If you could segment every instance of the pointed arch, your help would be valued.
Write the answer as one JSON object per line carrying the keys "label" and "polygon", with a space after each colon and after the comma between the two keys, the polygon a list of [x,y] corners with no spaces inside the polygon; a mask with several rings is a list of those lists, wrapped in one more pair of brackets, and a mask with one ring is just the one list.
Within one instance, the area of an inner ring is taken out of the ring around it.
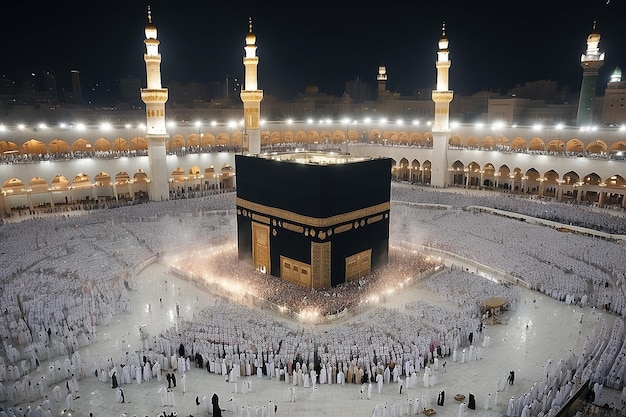
{"label": "pointed arch", "polygon": [[471,135],[466,138],[466,147],[469,148],[475,149],[479,147],[480,145],[480,141],[477,136],[473,135]]}
{"label": "pointed arch", "polygon": [[299,130],[295,132],[295,141],[298,143],[307,143],[307,136],[306,132],[302,130]]}
{"label": "pointed arch", "polygon": [[510,148],[513,151],[523,151],[527,149],[526,141],[523,137],[517,137],[512,140]]}
{"label": "pointed arch", "polygon": [[423,184],[431,184],[431,182],[432,164],[430,160],[425,160],[423,164]]}
{"label": "pointed arch", "polygon": [[597,139],[592,141],[587,145],[586,150],[588,153],[593,154],[606,154],[609,148],[607,144],[603,140]]}
{"label": "pointed arch", "polygon": [[77,138],[72,144],[71,148],[72,152],[77,152],[88,153],[93,152],[93,148],[91,143],[85,139],[83,138]]}
{"label": "pointed arch", "polygon": [[128,149],[131,151],[147,151],[148,149],[148,144],[147,139],[146,139],[142,137],[135,137],[133,138],[132,138],[129,144]]}
{"label": "pointed arch", "polygon": [[379,143],[383,140],[382,135],[382,131],[381,133],[380,129],[371,129],[369,135],[368,139],[370,142]]}
{"label": "pointed arch", "polygon": [[294,135],[292,131],[288,130],[282,133],[283,141],[285,143],[293,143],[294,141]]}
{"label": "pointed arch", "polygon": [[496,143],[494,138],[493,137],[488,135],[483,138],[480,144],[481,148],[484,149],[488,150],[492,150],[496,147]]}
{"label": "pointed arch", "polygon": [[399,166],[397,172],[397,178],[403,181],[409,181],[410,178],[409,173],[409,162],[407,158],[403,157],[402,157],[399,162]]}
{"label": "pointed arch", "polygon": [[67,190],[70,184],[69,179],[66,177],[62,175],[56,175],[52,180],[50,186],[51,189],[56,191],[60,191]]}
{"label": "pointed arch", "polygon": [[509,150],[511,146],[509,140],[506,136],[501,135],[497,138],[496,143],[496,147],[501,150]]}
{"label": "pointed arch", "polygon": [[308,144],[320,143],[320,134],[315,130],[309,130],[307,133],[307,140]]}
{"label": "pointed arch", "polygon": [[175,136],[171,138],[170,142],[169,149],[171,152],[175,152],[180,150],[186,147],[186,145],[185,138],[181,135],[175,135]]}
{"label": "pointed arch", "polygon": [[47,150],[46,145],[42,142],[38,140],[34,139],[30,139],[22,144],[21,148],[20,153],[24,155],[41,155],[45,154]]}
{"label": "pointed arch", "polygon": [[467,165],[467,170],[466,170],[468,177],[468,186],[478,188],[481,184],[480,179],[481,181],[481,166],[477,162],[473,161]]}
{"label": "pointed arch", "polygon": [[465,186],[465,167],[464,163],[459,160],[457,160],[452,163],[451,167],[452,177],[452,184],[459,186]]}
{"label": "pointed arch", "polygon": [[545,150],[552,153],[557,153],[564,152],[565,150],[565,142],[563,141],[559,138],[557,138],[550,140],[546,145]]}
{"label": "pointed arch", "polygon": [[74,178],[71,184],[72,188],[81,188],[90,187],[91,185],[91,180],[89,176],[87,174],[83,173],[78,173]]}
{"label": "pointed arch", "polygon": [[203,134],[201,138],[201,147],[204,148],[208,148],[216,146],[216,139],[214,135],[212,134]]}
{"label": "pointed arch", "polygon": [[5,181],[2,186],[2,190],[8,194],[18,194],[25,193],[27,188],[23,181],[17,177],[13,177]]}
{"label": "pointed arch", "polygon": [[47,152],[50,154],[66,154],[70,152],[70,147],[68,143],[64,140],[56,138],[55,138],[48,144],[48,148]]}
{"label": "pointed arch", "polygon": [[490,163],[486,163],[483,168],[483,174],[482,187],[490,189],[494,188],[496,181],[496,171],[494,165]]}
{"label": "pointed arch", "polygon": [[105,138],[99,138],[93,143],[93,148],[95,152],[109,152],[112,150],[112,146],[111,141]]}
{"label": "pointed arch", "polygon": [[601,178],[597,173],[593,172],[584,176],[582,180],[582,183],[586,185],[599,185],[603,182]]}
{"label": "pointed arch", "polygon": [[[110,143],[110,147],[109,149],[114,152],[125,152],[129,151],[129,144],[128,140],[122,137],[117,137]],[[101,139],[103,139],[104,138],[100,138],[97,142]]]}
{"label": "pointed arch", "polygon": [[131,181],[129,174],[125,171],[119,171],[115,176],[114,181],[116,185],[125,185],[130,183]]}
{"label": "pointed arch", "polygon": [[555,171],[554,170],[550,170],[543,174],[544,184],[544,190],[546,187],[551,188],[556,188],[560,183],[561,182],[559,174]]}
{"label": "pointed arch", "polygon": [[607,188],[615,188],[621,190],[622,190],[626,189],[626,180],[623,175],[615,174],[604,180],[604,184],[605,184]]}
{"label": "pointed arch", "polygon": [[423,146],[421,145],[424,141],[423,136],[418,132],[412,132],[408,134],[408,136],[407,140],[410,145],[417,146]]}
{"label": "pointed arch", "polygon": [[528,150],[531,151],[536,151],[543,152],[545,149],[544,145],[544,141],[543,139],[538,137],[534,137],[529,141],[528,146]]}
{"label": "pointed arch", "polygon": [[133,176],[133,182],[137,184],[145,184],[148,182],[148,178],[147,174],[144,170],[140,169],[138,169]]}
{"label": "pointed arch", "polygon": [[275,145],[280,144],[280,132],[277,132],[275,131],[270,133],[270,145]]}
{"label": "pointed arch", "polygon": [[242,131],[238,129],[234,131],[231,135],[231,139],[230,144],[232,146],[238,146],[238,147],[242,146],[243,141],[242,138]]}
{"label": "pointed arch", "polygon": [[621,140],[611,144],[609,148],[609,152],[612,154],[615,154],[615,156],[622,157],[626,156],[626,142],[625,140]]}
{"label": "pointed arch", "polygon": [[424,133],[425,145],[423,145],[427,148],[432,148],[433,142],[433,137],[432,132],[426,132]]}
{"label": "pointed arch", "polygon": [[320,143],[328,143],[332,141],[332,136],[330,131],[326,130],[322,130],[319,135],[320,137]]}
{"label": "pointed arch", "polygon": [[17,144],[11,141],[9,141],[3,140],[5,141],[0,141],[0,153],[3,155],[9,155],[19,153],[19,148]]}
{"label": "pointed arch", "polygon": [[557,196],[557,192],[561,182],[559,175],[556,171],[550,170],[545,172],[543,176],[539,178],[541,189],[541,196],[555,197]]}
{"label": "pointed arch", "polygon": [[111,177],[107,172],[101,171],[94,177],[95,186],[111,187],[112,185],[112,181]]}
{"label": "pointed arch", "polygon": [[448,141],[448,145],[457,148],[462,148],[463,146],[462,138],[458,135],[457,134],[450,136],[450,137]]}
{"label": "pointed arch", "polygon": [[[199,134],[193,133],[189,135],[189,136],[185,141],[188,147],[201,147],[202,138],[205,134]],[[180,136],[184,139],[185,138],[181,135],[176,135],[173,137]]]}
{"label": "pointed arch", "polygon": [[497,173],[498,189],[505,190],[510,190],[511,188],[510,168],[505,163],[497,169]]}
{"label": "pointed arch", "polygon": [[346,141],[346,132],[340,129],[336,129],[332,134],[332,139],[333,143],[341,143]]}
{"label": "pointed arch", "polygon": [[584,142],[577,138],[573,138],[569,140],[568,140],[565,146],[566,152],[571,153],[577,153],[582,154],[585,148]]}
{"label": "pointed arch", "polygon": [[538,194],[540,190],[540,184],[543,180],[539,172],[534,168],[530,168],[525,172],[524,176],[526,183],[525,192],[531,194]]}
{"label": "pointed arch", "polygon": [[189,176],[193,176],[197,178],[200,175],[201,171],[199,166],[195,165],[193,165],[193,166],[189,168],[188,173]]}
{"label": "pointed arch", "polygon": [[186,178],[186,174],[183,168],[179,166],[172,171],[171,176],[172,179],[174,183],[179,183],[184,182]]}
{"label": "pointed arch", "polygon": [[576,184],[580,182],[580,178],[578,174],[577,173],[573,171],[569,171],[563,175],[563,184],[568,185],[572,185]]}
{"label": "pointed arch", "polygon": [[34,192],[47,192],[49,187],[47,181],[41,177],[39,176],[35,176],[29,181],[28,186],[29,189]]}

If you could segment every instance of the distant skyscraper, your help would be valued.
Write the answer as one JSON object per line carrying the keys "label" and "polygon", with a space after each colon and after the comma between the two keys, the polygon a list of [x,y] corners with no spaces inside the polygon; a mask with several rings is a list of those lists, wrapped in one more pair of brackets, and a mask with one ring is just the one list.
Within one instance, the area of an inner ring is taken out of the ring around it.
{"label": "distant skyscraper", "polygon": [[75,70],[71,70],[72,93],[72,101],[77,104],[82,103],[83,99],[82,98],[82,92],[80,78],[80,74],[78,70],[74,69]]}
{"label": "distant skyscraper", "polygon": [[161,73],[160,69],[161,57],[158,51],[159,42],[157,38],[157,30],[152,21],[150,8],[148,8],[148,23],[145,28],[145,36],[146,54],[144,54],[144,60],[146,64],[147,78],[147,88],[141,89],[141,97],[146,106],[146,139],[148,143],[149,171],[150,180],[149,189],[149,197],[151,201],[169,200],[169,188],[166,158],[166,141],[168,137],[165,120],[165,103],[168,98],[168,90],[161,85]]}
{"label": "distant skyscraper", "polygon": [[577,114],[577,126],[587,126],[593,124],[593,115],[597,81],[599,70],[604,65],[604,53],[600,53],[599,48],[600,35],[596,30],[596,22],[594,21],[592,33],[587,36],[587,48],[586,53],[581,55],[581,65],[583,69],[583,77],[580,92],[579,102]]}
{"label": "distant skyscraper", "polygon": [[349,95],[353,103],[362,103],[365,101],[370,99],[369,93],[369,89],[368,84],[363,81],[359,76],[354,79],[346,82],[346,91]]}

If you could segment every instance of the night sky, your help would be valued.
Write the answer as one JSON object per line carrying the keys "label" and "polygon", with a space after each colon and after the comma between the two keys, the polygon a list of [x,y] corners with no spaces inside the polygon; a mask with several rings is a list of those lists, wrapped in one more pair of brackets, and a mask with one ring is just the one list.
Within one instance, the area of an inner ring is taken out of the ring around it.
{"label": "night sky", "polygon": [[172,83],[223,81],[227,75],[242,78],[245,37],[250,16],[257,39],[259,63],[259,87],[268,95],[287,98],[303,91],[307,85],[317,85],[322,93],[339,95],[345,90],[345,82],[358,77],[375,88],[377,69],[382,62],[388,69],[387,89],[409,96],[415,89],[434,89],[436,52],[443,22],[450,42],[450,88],[457,94],[470,94],[482,90],[502,91],[522,82],[551,79],[578,92],[581,81],[580,55],[586,50],[586,41],[595,20],[601,37],[600,49],[607,54],[598,85],[604,85],[617,65],[626,69],[626,7],[624,0],[562,1],[436,1],[330,2],[324,1],[292,2],[267,6],[269,2],[160,0],[149,2],[109,0],[105,2],[48,1],[44,2],[4,1],[0,4],[1,75],[18,82],[29,73],[47,71],[55,73],[59,86],[70,89],[70,69],[79,69],[84,89],[97,83],[107,83],[119,77],[136,76],[145,87],[144,31],[149,3],[161,45],[163,86]]}

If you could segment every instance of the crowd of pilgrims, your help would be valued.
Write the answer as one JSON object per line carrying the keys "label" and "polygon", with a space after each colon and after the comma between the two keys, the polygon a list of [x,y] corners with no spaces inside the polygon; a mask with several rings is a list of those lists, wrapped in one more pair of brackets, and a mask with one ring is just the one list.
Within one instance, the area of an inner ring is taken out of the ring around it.
{"label": "crowd of pilgrims", "polygon": [[516,194],[508,194],[497,192],[478,193],[461,189],[451,189],[447,192],[442,192],[430,188],[413,185],[402,182],[396,182],[392,191],[392,199],[427,204],[437,204],[455,207],[480,206],[521,214],[541,219],[557,222],[562,224],[583,227],[608,233],[622,235],[626,234],[626,223],[624,219],[624,209],[614,212],[607,210],[596,210],[592,207],[583,203],[576,203],[558,202],[549,198],[532,197]]}
{"label": "crowd of pilgrims", "polygon": [[[462,355],[463,361],[478,358],[485,339],[479,304],[466,302],[497,296],[505,298],[513,311],[520,296],[515,287],[484,279],[477,280],[472,271],[459,267],[412,282],[439,294],[451,303],[446,309],[414,301],[401,310],[374,306],[363,310],[349,326],[337,323],[319,329],[285,321],[224,298],[192,319],[152,337],[152,350],[114,358],[102,356],[93,363],[82,362],[79,350],[98,340],[98,328],[111,322],[114,316],[131,311],[130,293],[134,287],[134,272],[148,261],[166,254],[190,251],[203,242],[229,242],[235,235],[234,193],[227,193],[202,198],[160,202],[87,213],[82,216],[43,218],[0,226],[0,238],[6,243],[0,256],[0,333],[3,343],[0,360],[0,402],[10,404],[32,402],[45,416],[44,394],[50,387],[57,402],[65,386],[67,408],[71,408],[81,378],[96,378],[111,385],[114,373],[118,384],[142,382],[179,369],[186,360],[229,378],[260,374],[281,378],[293,384],[374,382],[402,379],[407,387],[416,383],[415,376],[421,371],[424,384],[432,384],[430,369],[449,356]],[[621,390],[626,373],[625,312],[623,246],[610,240],[558,232],[553,229],[459,208],[477,203],[464,194],[428,191],[393,184],[390,241],[419,244],[506,272],[541,292],[567,303],[595,307],[617,315],[614,326],[589,335],[583,352],[558,361],[532,389],[507,407],[508,417],[553,415],[582,381],[589,379],[599,391],[605,386]],[[389,254],[396,269],[327,291],[305,292],[297,286],[251,285],[251,293],[263,298],[258,286],[281,294],[271,301],[281,306],[292,300],[311,307],[325,315],[358,308],[360,286],[370,295],[393,296],[388,289],[406,284],[407,280],[433,268],[432,260],[395,247]],[[536,202],[511,197],[508,210],[522,212]],[[31,379],[32,371],[45,361],[52,364],[40,380]],[[447,209],[427,207],[419,204],[441,204],[445,198]],[[223,273],[241,274],[220,264]],[[582,211],[581,223],[594,217]],[[421,202],[426,194],[434,201]]]}
{"label": "crowd of pilgrims", "polygon": [[[295,285],[279,278],[253,270],[249,265],[238,261],[236,248],[231,245],[220,250],[218,255],[204,251],[200,253],[193,252],[186,256],[180,255],[170,258],[166,257],[163,262],[179,273],[192,276],[200,279],[200,283],[215,292],[226,293],[227,297],[237,301],[252,304],[258,307],[274,309],[281,314],[300,321],[313,320],[317,317],[327,317],[331,321],[334,317],[359,314],[363,309],[375,303],[377,299],[385,299],[388,291],[432,273],[442,263],[434,258],[425,256],[417,252],[396,247],[390,247],[388,264],[378,268],[365,277],[345,283],[338,287],[323,289],[313,289]],[[229,291],[233,287],[240,290]],[[247,272],[242,273],[242,268]]]}

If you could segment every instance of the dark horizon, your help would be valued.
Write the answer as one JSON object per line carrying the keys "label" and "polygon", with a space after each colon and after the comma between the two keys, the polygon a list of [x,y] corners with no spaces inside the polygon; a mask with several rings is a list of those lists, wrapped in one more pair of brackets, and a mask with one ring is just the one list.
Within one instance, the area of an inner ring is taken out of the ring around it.
{"label": "dark horizon", "polygon": [[[582,75],[580,56],[586,51],[586,40],[596,22],[605,61],[598,78],[599,93],[615,68],[626,65],[626,26],[621,23],[624,5],[615,1],[594,1],[583,7],[563,1],[548,3],[535,1],[525,2],[512,14],[505,12],[501,2],[484,1],[476,3],[454,2],[439,10],[435,4],[413,5],[399,2],[385,3],[385,7],[328,3],[263,7],[257,3],[207,5],[183,0],[175,3],[160,0],[149,3],[157,31],[162,59],[161,71],[163,84],[224,81],[227,76],[243,78],[243,48],[250,18],[257,38],[259,86],[267,94],[286,100],[313,84],[323,93],[340,97],[347,81],[359,78],[375,89],[378,65],[386,65],[388,75],[387,89],[409,96],[416,90],[435,86],[437,44],[444,22],[450,43],[450,89],[463,96],[480,91],[505,91],[525,81],[551,80],[573,91],[579,91]],[[80,71],[83,93],[93,88],[105,88],[119,78],[135,77],[145,86],[144,29],[147,22],[147,4],[130,4],[113,0],[104,7],[72,2],[46,3],[33,8],[31,4],[16,2],[4,5],[1,15],[0,36],[7,40],[0,75],[19,83],[29,74],[49,71],[55,74],[59,89],[71,89],[70,70]]]}

